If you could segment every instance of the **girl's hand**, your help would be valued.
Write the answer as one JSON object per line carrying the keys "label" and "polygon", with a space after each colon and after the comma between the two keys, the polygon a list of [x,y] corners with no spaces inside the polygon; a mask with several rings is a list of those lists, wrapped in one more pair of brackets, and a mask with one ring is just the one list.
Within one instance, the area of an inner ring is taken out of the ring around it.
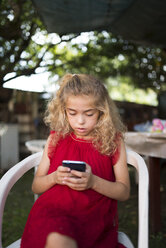
{"label": "girl's hand", "polygon": [[69,172],[71,171],[70,168],[65,167],[63,166],[59,166],[56,171],[52,173],[54,178],[55,183],[60,184],[62,185],[64,180],[64,178],[70,177],[73,175]]}
{"label": "girl's hand", "polygon": [[71,170],[71,175],[64,177],[63,184],[64,184],[73,189],[79,191],[85,190],[91,188],[93,184],[93,175],[91,169],[91,168],[87,163],[86,166],[86,171],[84,172],[80,172],[75,170]]}

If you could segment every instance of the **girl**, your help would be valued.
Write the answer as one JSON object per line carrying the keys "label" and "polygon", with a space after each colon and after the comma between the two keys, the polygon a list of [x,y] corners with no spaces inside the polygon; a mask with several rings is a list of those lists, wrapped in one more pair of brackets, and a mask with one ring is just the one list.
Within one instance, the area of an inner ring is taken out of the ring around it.
{"label": "girl", "polygon": [[[52,130],[48,138],[44,151],[43,156],[33,181],[32,187],[33,193],[42,194],[35,203],[30,213],[23,235],[21,245],[22,248],[95,248],[117,248],[125,246],[118,244],[117,237],[118,224],[117,217],[117,200],[123,201],[129,198],[130,188],[128,170],[126,162],[126,155],[123,137],[124,127],[120,120],[116,107],[110,98],[104,85],[98,80],[89,75],[79,74],[67,74],[62,80],[56,96],[48,105],[47,114],[45,120]],[[86,162],[86,171],[82,172],[70,169],[62,166],[62,160],[80,160]]]}

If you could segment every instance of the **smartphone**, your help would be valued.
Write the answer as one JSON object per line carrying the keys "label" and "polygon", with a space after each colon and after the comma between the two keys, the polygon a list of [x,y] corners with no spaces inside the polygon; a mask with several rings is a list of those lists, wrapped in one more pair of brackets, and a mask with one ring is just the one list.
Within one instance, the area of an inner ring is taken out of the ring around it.
{"label": "smartphone", "polygon": [[78,171],[85,172],[86,168],[86,163],[82,161],[77,161],[67,160],[63,160],[62,163],[63,166],[68,167],[72,170],[76,170]]}

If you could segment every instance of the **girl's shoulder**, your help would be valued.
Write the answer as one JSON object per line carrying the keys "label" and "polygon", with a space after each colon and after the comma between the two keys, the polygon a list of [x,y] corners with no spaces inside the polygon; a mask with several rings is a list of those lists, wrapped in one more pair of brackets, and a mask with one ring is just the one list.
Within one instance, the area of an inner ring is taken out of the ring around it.
{"label": "girl's shoulder", "polygon": [[50,134],[48,138],[48,157],[51,159],[53,155],[56,148],[58,141],[59,143],[60,137],[60,136],[56,131],[52,130],[51,129]]}
{"label": "girl's shoulder", "polygon": [[118,133],[116,136],[116,142],[115,140],[116,144],[116,148],[113,154],[111,154],[111,159],[114,166],[116,164],[118,160],[120,155],[121,143],[123,139],[123,138],[122,134]]}
{"label": "girl's shoulder", "polygon": [[111,156],[110,154],[111,157],[112,165],[115,165],[117,162],[119,158],[120,153],[120,149],[118,146],[115,151]]}
{"label": "girl's shoulder", "polygon": [[50,135],[55,133],[54,129],[53,131],[52,129],[50,132]]}

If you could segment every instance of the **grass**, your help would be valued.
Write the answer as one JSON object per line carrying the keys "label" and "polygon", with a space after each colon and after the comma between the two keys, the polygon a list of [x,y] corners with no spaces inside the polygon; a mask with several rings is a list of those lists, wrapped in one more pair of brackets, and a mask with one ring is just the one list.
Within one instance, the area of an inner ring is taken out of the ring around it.
{"label": "grass", "polygon": [[[29,212],[33,204],[34,198],[31,189],[31,185],[33,177],[33,169],[24,175],[22,179],[17,182],[10,193],[6,204],[3,221],[3,235],[2,233],[4,247],[8,245],[16,240],[21,237],[27,218]],[[137,247],[137,224],[138,226],[137,217],[137,186],[134,179],[134,173],[133,169],[130,169],[131,183],[131,195],[129,200],[125,202],[120,202],[118,207],[119,211],[119,230],[125,232],[131,239],[135,247]],[[166,194],[166,183],[165,179],[166,175],[166,170],[163,166],[161,176],[161,201],[162,210],[161,214],[162,218],[162,231],[155,235],[150,232],[149,239],[149,248],[166,248],[166,210],[165,206]]]}
{"label": "grass", "polygon": [[3,220],[2,242],[4,246],[4,247],[8,245],[21,237],[26,221],[29,212],[32,206],[34,201],[34,197],[32,192],[31,190],[31,186],[33,175],[33,170],[31,170],[23,176],[14,186],[11,191],[8,197],[6,202]]}

